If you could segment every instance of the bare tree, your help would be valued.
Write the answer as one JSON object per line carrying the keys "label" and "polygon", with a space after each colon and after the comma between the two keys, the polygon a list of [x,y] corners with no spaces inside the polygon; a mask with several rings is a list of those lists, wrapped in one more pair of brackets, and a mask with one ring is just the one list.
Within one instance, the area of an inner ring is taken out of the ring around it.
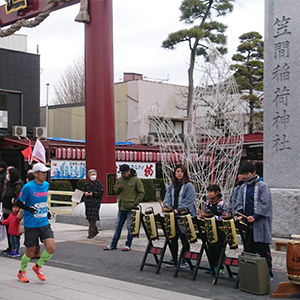
{"label": "bare tree", "polygon": [[68,67],[62,75],[59,81],[59,83],[55,88],[55,95],[54,104],[64,104],[81,102],[85,102],[85,77],[84,60],[84,56],[80,55],[74,60],[72,65],[68,66]]}

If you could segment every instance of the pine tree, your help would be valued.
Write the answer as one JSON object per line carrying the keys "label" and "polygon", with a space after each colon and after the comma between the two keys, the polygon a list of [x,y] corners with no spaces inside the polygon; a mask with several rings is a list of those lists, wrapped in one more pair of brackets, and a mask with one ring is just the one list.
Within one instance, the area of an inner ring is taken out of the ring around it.
{"label": "pine tree", "polygon": [[240,44],[237,49],[238,53],[233,55],[232,60],[238,62],[231,65],[231,69],[235,71],[234,75],[238,85],[239,91],[243,94],[242,98],[248,102],[249,112],[248,132],[253,133],[255,117],[262,117],[261,112],[257,112],[257,109],[260,108],[260,97],[258,94],[259,91],[263,91],[264,64],[263,60],[264,56],[264,43],[261,35],[257,32],[250,32],[242,34],[239,38],[240,40]]}
{"label": "pine tree", "polygon": [[180,7],[181,12],[180,21],[181,21],[188,25],[192,25],[192,27],[188,29],[183,29],[173,33],[169,34],[168,38],[163,41],[162,47],[167,49],[174,50],[179,43],[187,42],[190,50],[190,57],[188,73],[187,117],[191,123],[191,112],[190,112],[192,103],[194,88],[194,72],[196,60],[196,57],[200,55],[207,56],[206,51],[207,47],[205,44],[205,38],[209,38],[211,42],[215,44],[218,50],[223,54],[224,54],[228,51],[224,46],[227,40],[225,34],[227,26],[213,19],[215,18],[224,16],[228,13],[232,12],[234,0],[208,0],[204,1],[200,0],[183,0]]}

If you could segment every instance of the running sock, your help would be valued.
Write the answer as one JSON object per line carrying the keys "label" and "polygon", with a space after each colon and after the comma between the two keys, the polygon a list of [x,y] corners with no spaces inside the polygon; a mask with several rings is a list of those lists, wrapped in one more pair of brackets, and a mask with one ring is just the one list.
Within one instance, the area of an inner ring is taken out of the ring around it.
{"label": "running sock", "polygon": [[38,260],[37,265],[41,267],[41,266],[51,258],[53,254],[49,254],[46,250],[44,250],[41,255],[40,259]]}
{"label": "running sock", "polygon": [[21,262],[21,266],[20,270],[23,272],[25,271],[27,266],[30,261],[30,258],[28,257],[24,254],[22,257]]}

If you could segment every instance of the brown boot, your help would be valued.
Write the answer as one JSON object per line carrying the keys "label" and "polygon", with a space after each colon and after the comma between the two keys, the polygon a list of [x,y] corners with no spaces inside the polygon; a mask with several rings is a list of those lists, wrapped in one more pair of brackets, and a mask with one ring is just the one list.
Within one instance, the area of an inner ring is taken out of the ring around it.
{"label": "brown boot", "polygon": [[32,259],[39,259],[40,257],[40,246],[36,246],[34,254],[34,258],[33,256]]}

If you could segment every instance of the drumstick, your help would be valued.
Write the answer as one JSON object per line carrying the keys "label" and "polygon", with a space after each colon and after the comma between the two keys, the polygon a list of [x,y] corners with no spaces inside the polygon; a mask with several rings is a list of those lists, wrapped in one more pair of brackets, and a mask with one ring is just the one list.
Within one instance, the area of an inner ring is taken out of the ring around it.
{"label": "drumstick", "polygon": [[161,200],[158,200],[159,204],[160,203],[162,209],[164,204],[165,205],[167,209],[173,210],[171,207],[166,204]]}
{"label": "drumstick", "polygon": [[159,203],[162,209],[163,209],[163,205],[162,202],[164,201],[158,200]]}
{"label": "drumstick", "polygon": [[196,206],[200,213],[200,214],[204,214],[204,213],[200,208],[197,203],[195,199],[194,203],[195,201],[195,206]]}
{"label": "drumstick", "polygon": [[[246,227],[248,227],[248,224],[245,223],[237,219],[235,215],[235,218],[238,222]],[[246,216],[245,215],[245,217],[246,217]]]}
{"label": "drumstick", "polygon": [[245,223],[241,221],[238,222],[246,227],[247,227],[249,226]]}
{"label": "drumstick", "polygon": [[236,212],[236,214],[238,214],[243,217],[247,219],[248,217],[245,215],[239,212]]}

